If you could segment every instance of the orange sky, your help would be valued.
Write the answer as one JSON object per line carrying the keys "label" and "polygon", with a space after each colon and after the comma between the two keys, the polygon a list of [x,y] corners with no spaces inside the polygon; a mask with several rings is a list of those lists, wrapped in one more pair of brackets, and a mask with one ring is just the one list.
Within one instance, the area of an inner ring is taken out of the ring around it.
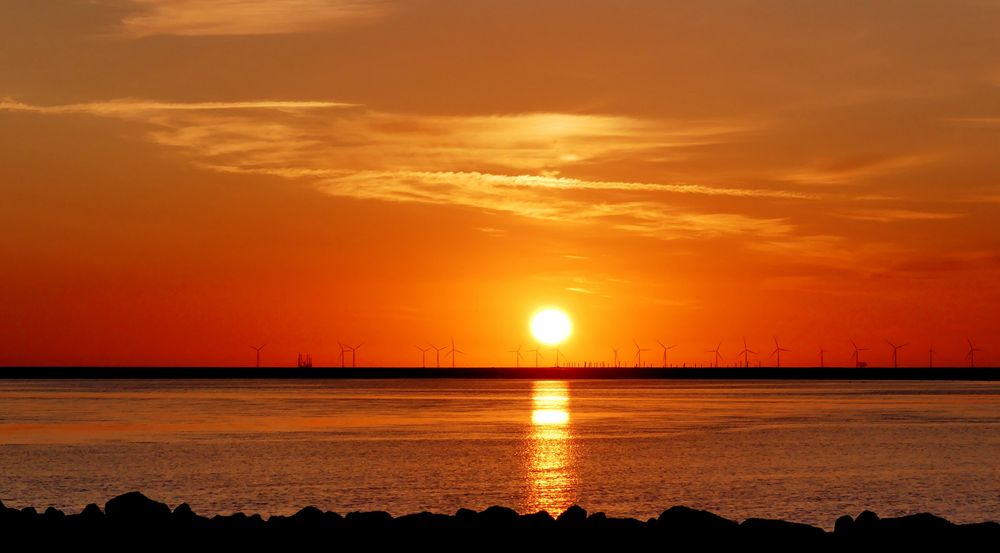
{"label": "orange sky", "polygon": [[512,364],[506,351],[529,341],[527,318],[541,305],[560,305],[574,318],[575,332],[563,349],[570,361],[611,361],[611,345],[678,343],[670,361],[706,364],[720,339],[725,362],[734,362],[744,334],[765,365],[772,335],[790,349],[785,364],[816,364],[821,343],[829,364],[848,364],[852,337],[873,364],[889,363],[887,339],[912,344],[900,352],[900,365],[924,365],[932,342],[940,364],[965,364],[966,336],[983,349],[978,364],[1000,362],[1000,3],[994,0],[837,2],[490,1],[232,0],[15,0],[0,7],[0,304],[0,364],[247,365],[254,361],[248,345],[265,343],[264,364],[294,365],[296,352],[310,352],[318,365],[337,364],[337,340],[363,342],[359,365],[412,365],[421,361],[414,344],[457,342],[465,365]]}

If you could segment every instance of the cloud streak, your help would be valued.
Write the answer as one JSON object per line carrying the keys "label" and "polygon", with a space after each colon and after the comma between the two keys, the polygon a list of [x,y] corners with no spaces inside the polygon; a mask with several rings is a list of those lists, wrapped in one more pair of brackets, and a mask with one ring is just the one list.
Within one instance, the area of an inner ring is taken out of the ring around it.
{"label": "cloud streak", "polygon": [[389,10],[387,2],[375,0],[131,0],[136,12],[121,20],[122,33],[127,37],[136,38],[159,35],[198,36],[247,35],[265,35],[323,31],[341,23],[379,17]]}
{"label": "cloud streak", "polygon": [[99,102],[43,106],[23,103],[9,99],[0,99],[0,110],[7,111],[47,114],[85,114],[112,117],[126,117],[159,112],[186,112],[240,110],[284,110],[288,111],[344,107],[353,107],[353,104],[323,101],[274,101],[270,100],[226,102],[193,102],[187,103],[124,99]]}
{"label": "cloud streak", "polygon": [[756,217],[710,207],[681,206],[680,198],[716,198],[806,201],[817,197],[800,191],[721,186],[682,182],[636,182],[563,176],[559,173],[591,163],[620,159],[662,158],[699,145],[723,142],[751,127],[748,123],[723,125],[715,122],[659,122],[604,115],[544,113],[491,116],[426,116],[382,113],[361,109],[340,110],[352,104],[323,101],[288,102],[280,101],[180,103],[126,100],[42,107],[8,100],[0,102],[0,109],[53,115],[78,114],[120,118],[149,125],[148,138],[159,144],[180,150],[198,166],[222,172],[269,175],[305,181],[330,195],[365,200],[457,206],[570,224],[597,224],[626,233],[665,240],[747,234],[772,238],[790,234],[794,226],[784,217]]}

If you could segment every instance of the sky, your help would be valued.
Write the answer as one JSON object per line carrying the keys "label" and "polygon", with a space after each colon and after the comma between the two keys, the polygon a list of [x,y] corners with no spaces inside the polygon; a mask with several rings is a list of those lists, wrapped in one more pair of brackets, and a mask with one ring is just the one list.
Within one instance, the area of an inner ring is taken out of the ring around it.
{"label": "sky", "polygon": [[850,365],[853,339],[873,366],[890,363],[890,342],[910,344],[899,351],[900,366],[925,366],[932,346],[936,364],[967,365],[968,338],[978,347],[977,364],[1000,363],[1000,1],[717,1],[150,0],[2,0],[0,18],[0,365],[250,365],[262,343],[262,364],[286,366],[308,352],[317,365],[339,365],[339,342],[358,345],[358,365],[420,365],[420,347],[457,343],[460,366],[513,365],[515,347],[534,348],[527,322],[537,309],[555,305],[568,313],[575,328],[562,350],[569,362],[611,362],[613,345],[630,361],[639,342],[645,362],[662,362],[657,339],[671,346],[667,363],[707,364],[720,341],[724,364],[736,363],[746,337],[753,363],[771,364],[775,336],[785,349],[783,364],[816,365],[823,347],[827,365]]}

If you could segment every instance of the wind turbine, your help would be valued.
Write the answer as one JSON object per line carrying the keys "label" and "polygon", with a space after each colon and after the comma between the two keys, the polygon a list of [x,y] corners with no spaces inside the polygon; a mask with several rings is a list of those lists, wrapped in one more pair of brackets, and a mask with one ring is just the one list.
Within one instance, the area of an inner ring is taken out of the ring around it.
{"label": "wind turbine", "polygon": [[970,360],[970,368],[975,368],[974,356],[975,352],[981,352],[985,350],[975,348],[971,340],[967,338],[967,342],[969,346],[969,350],[967,356]]}
{"label": "wind turbine", "polygon": [[528,352],[533,352],[535,355],[535,368],[538,368],[539,364],[539,359],[544,357],[541,354],[540,349],[536,347],[537,348],[526,350]]}
{"label": "wind turbine", "polygon": [[619,367],[619,358],[618,356],[619,350],[616,346],[611,346],[612,351],[613,349],[614,355],[614,365],[615,367]]}
{"label": "wind turbine", "polygon": [[868,351],[868,348],[860,348],[852,339],[851,341],[854,351],[852,357],[855,360],[856,368],[861,367],[860,352],[864,351]]}
{"label": "wind turbine", "polygon": [[260,353],[266,346],[266,344],[265,344],[258,347],[256,346],[249,346],[250,348],[255,350],[256,352],[256,367],[259,368],[260,366]]}
{"label": "wind turbine", "polygon": [[464,354],[464,352],[455,348],[455,345],[453,337],[451,340],[451,346],[448,355],[450,355],[452,359],[452,368],[455,368],[456,354]]}
{"label": "wind turbine", "polygon": [[820,354],[820,368],[824,368],[825,364],[824,355],[827,350],[824,349],[822,345],[821,345],[819,350]]}
{"label": "wind turbine", "polygon": [[555,367],[559,369],[559,362],[561,356],[565,361],[565,355],[563,354],[558,346],[557,345],[554,349],[555,359]]}
{"label": "wind turbine", "polygon": [[338,344],[340,349],[340,353],[339,358],[341,360],[342,368],[346,367],[345,366],[346,357],[345,353],[348,349],[348,347],[338,340]]}
{"label": "wind turbine", "polygon": [[521,355],[521,350],[523,346],[523,342],[522,344],[519,344],[518,348],[515,350],[508,350],[508,353],[515,353],[516,355],[516,368],[519,368],[519,363],[523,358],[522,353]]}
{"label": "wind turbine", "polygon": [[431,348],[435,350],[436,354],[436,364],[437,368],[440,368],[440,352],[446,350],[447,346],[442,347],[438,348],[432,344]]}
{"label": "wind turbine", "polygon": [[667,368],[666,353],[667,351],[676,347],[676,345],[666,346],[658,340],[656,340],[659,345],[663,351],[663,368]]}
{"label": "wind turbine", "polygon": [[749,363],[748,356],[750,353],[757,354],[755,351],[748,349],[747,343],[745,338],[745,336],[743,340],[744,344],[744,349],[738,355],[742,354],[744,357],[744,363],[745,367],[749,368]]}
{"label": "wind turbine", "polygon": [[935,351],[932,345],[928,350],[929,356],[929,368],[934,368],[933,357]]}
{"label": "wind turbine", "polygon": [[909,345],[906,343],[898,346],[886,339],[887,344],[890,345],[893,350],[892,353],[892,358],[893,368],[898,368],[898,350]]}
{"label": "wind turbine", "polygon": [[426,348],[422,348],[419,346],[415,345],[414,347],[422,352],[422,368],[426,368],[426,362],[425,358],[426,356],[426,352],[433,348],[430,347]]}
{"label": "wind turbine", "polygon": [[633,339],[636,349],[636,353],[633,359],[637,362],[636,367],[642,368],[641,359],[641,353],[644,351],[651,351],[647,348],[641,348],[637,341]]}
{"label": "wind turbine", "polygon": [[712,350],[707,350],[706,352],[715,354],[715,367],[718,368],[720,359],[722,358],[720,351],[722,342],[720,342],[716,348]]}
{"label": "wind turbine", "polygon": [[357,350],[361,348],[364,344],[364,342],[363,342],[361,343],[360,343],[356,346],[350,347],[352,346],[347,346],[350,350],[352,354],[352,368],[356,368],[356,354]]}
{"label": "wind turbine", "polygon": [[774,339],[775,348],[769,357],[776,357],[776,367],[781,368],[780,357],[781,352],[791,352],[791,350],[780,347],[778,340],[775,336]]}

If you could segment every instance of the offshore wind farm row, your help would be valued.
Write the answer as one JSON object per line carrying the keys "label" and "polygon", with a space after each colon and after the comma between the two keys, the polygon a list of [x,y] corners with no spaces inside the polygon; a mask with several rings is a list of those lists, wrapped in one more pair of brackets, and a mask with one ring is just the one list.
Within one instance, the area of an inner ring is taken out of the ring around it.
{"label": "offshore wind farm row", "polygon": [[[669,358],[668,352],[677,348],[678,344],[668,345],[656,339],[656,348],[646,347],[634,338],[630,349],[611,344],[608,349],[611,355],[603,360],[571,360],[558,345],[547,347],[540,342],[527,349],[522,341],[517,348],[504,351],[514,362],[508,367],[559,368],[720,368],[782,367],[782,354],[796,351],[785,347],[773,336],[773,349],[770,345],[761,353],[751,348],[746,339],[742,339],[742,349],[728,355],[722,354],[724,341],[719,341],[715,347],[702,351],[710,356],[706,363]],[[815,351],[816,363],[801,365],[821,368],[846,367],[863,368],[874,367],[899,368],[901,350],[912,347],[911,343],[899,343],[884,339],[885,357],[868,357],[864,353],[874,356],[875,348],[859,344],[851,339],[849,349],[831,350],[821,345]],[[460,368],[457,355],[468,355],[457,347],[453,337],[443,347],[432,343],[412,345],[419,353],[419,368]],[[358,363],[358,352],[365,345],[363,341],[354,346],[338,340],[339,353],[335,359],[341,368],[354,368],[366,366]],[[970,368],[976,368],[976,354],[985,351],[966,338],[964,358]],[[925,363],[907,365],[936,368],[935,355],[942,353],[933,345],[927,345]],[[312,355],[299,353],[297,366],[301,368],[312,367]],[[261,367],[261,352],[266,345],[249,346],[256,353],[255,366]],[[655,361],[644,360],[642,355],[656,350],[661,350]],[[826,355],[835,352],[847,355],[837,355],[831,359]],[[873,364],[871,358],[880,359]],[[442,352],[445,362],[442,366]]]}

